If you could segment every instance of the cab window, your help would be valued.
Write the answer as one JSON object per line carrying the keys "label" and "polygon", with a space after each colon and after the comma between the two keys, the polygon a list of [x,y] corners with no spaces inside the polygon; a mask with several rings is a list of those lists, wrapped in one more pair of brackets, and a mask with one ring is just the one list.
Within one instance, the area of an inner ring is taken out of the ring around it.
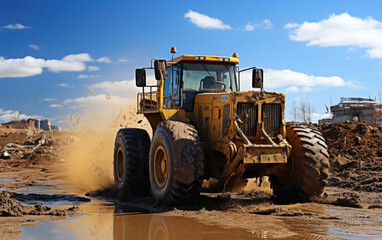
{"label": "cab window", "polygon": [[228,92],[236,91],[236,82],[234,64],[216,63],[207,63],[200,62],[196,63],[184,63],[183,68],[183,91],[209,91],[224,90]]}
{"label": "cab window", "polygon": [[164,98],[164,106],[167,108],[179,107],[180,105],[180,95],[179,91],[180,77],[181,72],[180,69],[180,65],[174,65],[168,68],[168,79],[164,81],[164,94],[163,92]]}

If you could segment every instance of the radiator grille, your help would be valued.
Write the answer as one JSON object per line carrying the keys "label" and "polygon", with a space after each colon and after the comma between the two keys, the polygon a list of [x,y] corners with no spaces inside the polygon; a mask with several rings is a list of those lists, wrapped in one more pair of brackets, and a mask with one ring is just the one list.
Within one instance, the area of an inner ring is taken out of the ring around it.
{"label": "radiator grille", "polygon": [[239,117],[242,121],[244,123],[238,123],[238,124],[240,128],[246,136],[250,137],[254,137],[256,136],[256,132],[258,119],[258,106],[253,104],[254,103],[238,103],[237,108],[237,113]]}
{"label": "radiator grille", "polygon": [[274,137],[280,134],[281,116],[281,105],[279,104],[263,104],[262,107],[262,121],[264,125],[264,129],[267,134],[271,137]]}

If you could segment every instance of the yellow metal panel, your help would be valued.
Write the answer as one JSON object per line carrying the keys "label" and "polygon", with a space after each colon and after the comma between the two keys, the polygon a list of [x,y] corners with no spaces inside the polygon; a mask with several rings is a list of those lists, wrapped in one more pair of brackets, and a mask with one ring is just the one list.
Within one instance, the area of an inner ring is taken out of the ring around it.
{"label": "yellow metal panel", "polygon": [[265,146],[260,146],[253,145],[255,146],[245,146],[245,155],[243,161],[245,163],[287,163],[287,154],[286,150],[287,150],[285,146],[280,146],[276,147],[271,145]]}
{"label": "yellow metal panel", "polygon": [[[170,61],[169,62],[169,63],[174,62],[172,63],[177,63],[181,61],[188,61],[203,62],[207,61],[212,62],[218,62],[231,63],[238,64],[240,59],[232,57],[214,56],[195,55],[182,55]],[[203,57],[204,59],[205,60],[201,60],[200,57]],[[225,61],[225,59],[229,59],[229,61]],[[197,58],[199,59],[196,59]]]}
{"label": "yellow metal panel", "polygon": [[182,109],[167,109],[163,108],[162,110],[163,116],[165,120],[173,120],[185,122],[187,118],[186,119],[186,114],[184,110]]}

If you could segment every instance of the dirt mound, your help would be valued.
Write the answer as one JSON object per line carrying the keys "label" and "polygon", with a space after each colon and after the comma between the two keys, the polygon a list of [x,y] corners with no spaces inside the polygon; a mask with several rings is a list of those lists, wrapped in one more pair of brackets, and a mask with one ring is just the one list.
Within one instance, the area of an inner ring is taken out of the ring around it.
{"label": "dirt mound", "polygon": [[334,124],[325,124],[318,126],[325,139],[328,146],[328,150],[330,157],[332,174],[329,180],[329,185],[361,191],[376,192],[382,192],[382,132],[382,127],[363,123],[338,123]]}
{"label": "dirt mound", "polygon": [[33,130],[37,129],[35,127],[37,120],[33,119],[26,119],[28,120],[22,119],[24,120],[20,120],[12,121],[7,123],[1,124],[3,126],[7,128],[20,129],[28,129]]}
{"label": "dirt mound", "polygon": [[5,216],[14,217],[18,217],[24,215],[42,215],[65,216],[71,216],[80,215],[81,213],[80,209],[74,206],[67,209],[53,209],[49,207],[38,204],[34,205],[35,206],[24,205],[14,198],[12,193],[6,192],[0,192],[0,216],[7,217]]}

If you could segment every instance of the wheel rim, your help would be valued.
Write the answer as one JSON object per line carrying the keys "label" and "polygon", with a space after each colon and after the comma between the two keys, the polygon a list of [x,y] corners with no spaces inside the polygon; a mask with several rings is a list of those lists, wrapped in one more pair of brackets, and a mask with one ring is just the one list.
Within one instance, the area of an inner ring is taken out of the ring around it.
{"label": "wheel rim", "polygon": [[154,174],[156,183],[159,188],[163,188],[166,184],[168,176],[168,159],[166,151],[162,145],[159,145],[157,149],[156,150],[154,157],[154,170]]}
{"label": "wheel rim", "polygon": [[121,182],[123,181],[125,168],[125,163],[124,159],[123,152],[122,148],[120,147],[117,152],[116,165],[116,173],[118,181]]}

